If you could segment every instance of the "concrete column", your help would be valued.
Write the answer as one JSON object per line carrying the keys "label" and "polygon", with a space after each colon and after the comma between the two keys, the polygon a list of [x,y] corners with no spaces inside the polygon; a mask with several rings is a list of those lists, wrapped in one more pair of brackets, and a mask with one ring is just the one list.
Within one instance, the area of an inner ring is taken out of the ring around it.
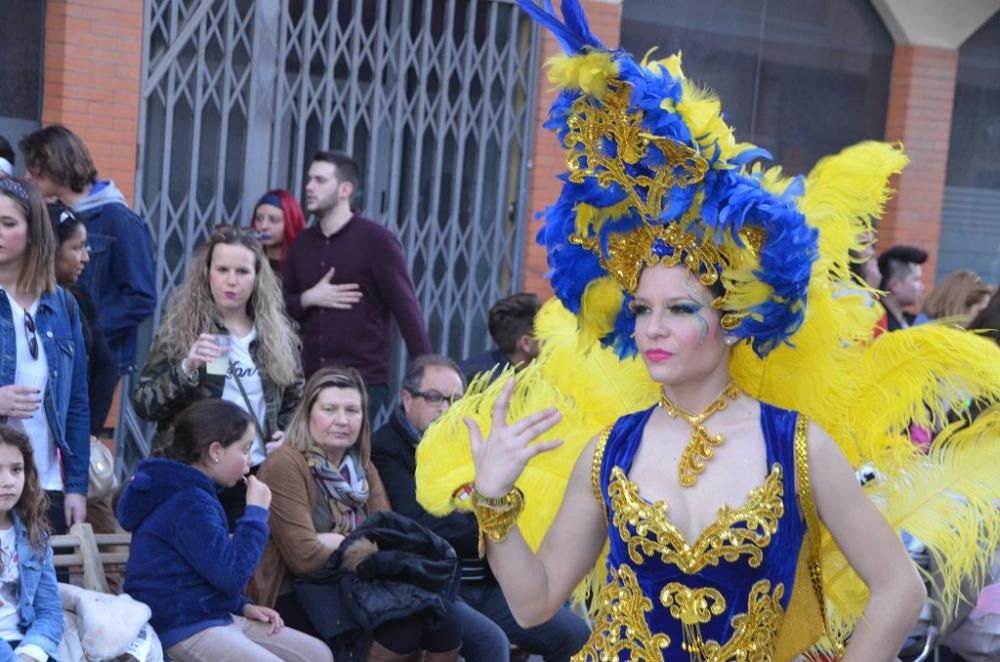
{"label": "concrete column", "polygon": [[895,244],[911,244],[927,250],[931,257],[924,268],[928,289],[933,285],[939,242],[960,45],[991,17],[1000,7],[1000,0],[963,0],[959,2],[940,2],[936,0],[871,0],[896,42],[894,56],[885,137],[887,141],[901,141],[913,162],[896,180],[897,194],[888,206],[880,228],[880,244],[883,249]]}

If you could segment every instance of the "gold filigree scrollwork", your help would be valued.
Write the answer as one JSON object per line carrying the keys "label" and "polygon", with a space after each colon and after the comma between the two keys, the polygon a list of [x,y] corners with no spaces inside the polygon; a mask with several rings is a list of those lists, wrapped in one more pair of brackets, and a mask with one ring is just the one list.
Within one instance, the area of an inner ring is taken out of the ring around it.
{"label": "gold filigree scrollwork", "polygon": [[[606,255],[602,250],[600,240],[596,237],[587,237],[577,234],[571,235],[568,241],[598,255],[601,266],[627,291],[635,295],[640,274],[644,268],[658,264],[671,267],[681,264],[697,275],[702,283],[709,287],[719,280],[719,265],[725,264],[726,260],[717,246],[712,241],[701,241],[692,233],[684,231],[680,221],[661,226],[642,225],[628,232],[611,234],[608,238]],[[670,254],[661,255],[653,251],[658,241],[672,248]]]}
{"label": "gold filigree scrollwork", "polygon": [[696,485],[698,476],[705,471],[705,463],[711,460],[714,456],[714,449],[723,444],[723,438],[722,434],[709,435],[704,427],[694,427],[692,435],[680,458],[678,467],[679,479],[682,486],[689,487]]}
{"label": "gold filigree scrollwork", "polygon": [[714,588],[691,588],[676,582],[671,582],[664,586],[660,594],[660,603],[669,609],[671,616],[680,621],[685,625],[694,625],[705,624],[711,621],[713,617],[721,615],[725,611],[726,602],[722,594]]}
{"label": "gold filigree scrollwork", "polygon": [[693,652],[699,655],[698,659],[708,662],[769,662],[772,658],[784,616],[780,601],[784,593],[784,584],[778,583],[772,591],[770,580],[760,580],[753,585],[749,594],[747,612],[733,617],[732,621],[733,633],[724,645],[714,641],[699,642],[698,650]]}
{"label": "gold filigree scrollwork", "polygon": [[693,414],[675,405],[661,392],[659,404],[671,418],[682,418],[692,427],[692,434],[681,455],[678,465],[678,482],[684,487],[691,487],[696,484],[699,476],[704,472],[706,463],[714,457],[714,448],[721,446],[724,440],[721,434],[709,435],[703,423],[710,417],[727,408],[729,400],[735,399],[741,391],[737,385],[731,382],[716,399],[711,402],[704,410],[697,414]]}
{"label": "gold filigree scrollwork", "polygon": [[[689,232],[690,218],[661,225],[658,221],[669,202],[671,189],[694,185],[703,180],[709,168],[709,162],[693,148],[666,137],[650,135],[642,126],[643,112],[630,107],[631,85],[619,80],[609,81],[609,90],[599,101],[585,95],[574,101],[567,123],[568,131],[564,137],[570,181],[578,184],[594,178],[604,189],[616,184],[626,195],[622,209],[634,211],[643,221],[643,226],[623,235],[612,235],[606,256],[597,238],[584,235],[573,235],[568,240],[598,255],[604,268],[629,292],[635,293],[639,274],[643,268],[661,261],[668,266],[678,265],[683,257],[687,267],[700,275],[706,286],[718,281],[717,267],[722,257],[714,243]],[[647,170],[652,174],[632,173],[632,167],[649,154],[650,146],[663,154],[664,164]],[[653,247],[658,240],[673,248],[672,255],[654,254]]]}
{"label": "gold filigree scrollwork", "polygon": [[[633,209],[644,219],[658,219],[663,210],[664,201],[675,186],[690,186],[701,181],[709,169],[708,161],[693,148],[669,138],[649,135],[642,126],[643,112],[631,107],[631,85],[619,80],[609,81],[609,91],[598,101],[587,95],[580,96],[573,104],[567,123],[568,130],[564,137],[564,144],[568,151],[567,162],[571,182],[582,183],[588,178],[595,178],[604,189],[618,183],[626,194],[629,208]],[[664,156],[664,166],[655,169],[652,177],[645,175],[632,176],[627,167],[635,164],[648,155],[650,144],[658,149]],[[606,142],[614,145],[613,154],[606,147]]]}
{"label": "gold filigree scrollwork", "polygon": [[616,569],[611,568],[609,581],[598,594],[599,608],[591,635],[583,649],[573,656],[572,662],[606,662],[610,660],[618,660],[623,652],[628,654],[628,659],[638,662],[663,662],[663,651],[670,646],[670,637],[664,633],[651,634],[646,618],[646,613],[652,611],[652,601],[644,595],[634,572],[630,566],[623,565]]}
{"label": "gold filigree scrollwork", "polygon": [[642,498],[635,483],[628,479],[620,467],[613,467],[608,489],[609,498],[613,512],[612,523],[627,546],[630,559],[637,564],[642,564],[647,557],[658,555],[664,563],[673,563],[686,574],[695,574],[707,566],[719,564],[722,559],[733,563],[745,554],[751,567],[759,567],[763,559],[763,550],[770,542],[784,511],[781,465],[775,463],[763,485],[753,489],[742,506],[733,509],[725,505],[719,509],[717,519],[702,532],[693,544],[689,544],[681,531],[670,521],[667,504],[661,501],[650,503]]}

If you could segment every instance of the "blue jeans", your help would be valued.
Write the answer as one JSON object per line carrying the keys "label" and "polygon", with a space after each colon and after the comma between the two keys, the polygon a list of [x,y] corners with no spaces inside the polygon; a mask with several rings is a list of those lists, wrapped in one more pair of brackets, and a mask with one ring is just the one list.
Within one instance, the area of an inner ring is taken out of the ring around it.
{"label": "blue jeans", "polygon": [[509,662],[510,644],[506,634],[498,625],[485,615],[479,612],[460,599],[456,599],[455,604],[455,610],[463,629],[462,647],[460,653],[465,662]]}
{"label": "blue jeans", "polygon": [[584,647],[589,637],[590,631],[585,621],[564,606],[547,622],[539,626],[526,629],[518,625],[513,616],[498,584],[490,581],[479,582],[463,583],[460,589],[460,595],[471,607],[488,617],[502,629],[512,643],[533,654],[541,655],[546,662],[565,662]]}

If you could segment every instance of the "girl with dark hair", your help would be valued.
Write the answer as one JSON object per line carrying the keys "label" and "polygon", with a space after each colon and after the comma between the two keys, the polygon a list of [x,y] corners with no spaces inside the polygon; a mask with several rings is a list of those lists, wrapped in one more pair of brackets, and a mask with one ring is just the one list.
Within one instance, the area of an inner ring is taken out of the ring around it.
{"label": "girl with dark hair", "polygon": [[[272,456],[260,475],[274,487],[274,507],[271,517],[272,539],[251,585],[250,593],[262,603],[276,605],[279,612],[306,628],[310,622],[292,590],[293,579],[307,577],[324,570],[331,555],[339,549],[342,542],[372,514],[391,510],[384,486],[371,460],[371,438],[367,392],[361,375],[353,368],[325,368],[316,372],[305,385],[304,398],[287,431],[287,443]],[[389,619],[374,629],[368,662],[403,662],[420,649],[426,650],[425,662],[456,661],[463,636],[453,602],[446,601],[446,616],[434,624],[419,614]],[[337,641],[353,651],[351,643],[340,638],[349,638],[354,632],[342,632]],[[330,605],[331,614],[350,608],[345,605]],[[350,618],[336,618],[337,624],[350,622]],[[387,609],[399,606],[386,604]]]}
{"label": "girl with dark hair", "polygon": [[87,377],[87,357],[79,309],[74,298],[56,285],[53,266],[56,245],[48,215],[40,194],[33,184],[14,178],[0,179],[0,357],[0,415],[30,438],[42,488],[48,492],[50,504],[48,519],[55,533],[63,533],[75,523],[85,521],[88,480],[90,416]]}
{"label": "girl with dark hair", "polygon": [[47,498],[39,482],[39,475],[33,459],[33,446],[25,435],[6,424],[0,424],[0,659],[46,659],[55,655],[63,633],[62,608],[48,538],[48,527],[46,519]]}
{"label": "girl with dark hair", "polygon": [[260,234],[260,241],[264,248],[272,268],[278,274],[289,248],[297,235],[305,228],[305,217],[299,204],[292,194],[282,189],[273,189],[262,196],[255,205],[251,222],[252,229]]}
{"label": "girl with dark hair", "polygon": [[78,284],[79,277],[90,260],[86,224],[70,208],[59,202],[46,205],[56,241],[55,274],[57,283],[73,295],[80,309],[83,335],[88,361],[88,379],[90,403],[90,430],[92,436],[100,436],[104,430],[104,424],[110,407],[118,377],[118,373],[109,347],[98,322],[97,310],[91,297]]}
{"label": "girl with dark hair", "polygon": [[[96,308],[91,297],[78,283],[79,276],[90,260],[86,224],[72,210],[59,202],[47,204],[48,212],[56,242],[55,273],[58,284],[72,295],[79,307],[84,345],[86,350],[90,416],[91,449],[102,434],[118,378],[118,371],[108,344],[100,327]],[[119,531],[111,503],[113,485],[108,485],[106,493],[93,494],[93,485],[87,503],[87,520],[97,533],[114,533]]]}
{"label": "girl with dark hair", "polygon": [[[266,485],[248,474],[251,448],[257,434],[253,417],[226,400],[204,399],[188,407],[176,418],[174,442],[168,450],[168,457],[143,460],[127,484],[118,505],[118,520],[133,534],[124,587],[128,594],[151,607],[151,622],[169,656],[178,662],[204,660],[291,660],[309,662],[333,660],[324,643],[284,626],[276,611],[251,603],[242,592],[256,568],[268,539],[268,510],[272,495]],[[226,515],[216,495],[217,489],[231,487],[246,480],[246,510],[230,539]]]}

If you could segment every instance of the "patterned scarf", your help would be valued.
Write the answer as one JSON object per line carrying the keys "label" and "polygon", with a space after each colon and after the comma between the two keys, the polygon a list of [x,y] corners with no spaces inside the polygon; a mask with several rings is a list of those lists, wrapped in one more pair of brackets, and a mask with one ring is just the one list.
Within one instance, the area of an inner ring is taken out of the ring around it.
{"label": "patterned scarf", "polygon": [[323,453],[311,451],[305,457],[319,488],[327,500],[333,520],[332,532],[347,535],[351,533],[366,517],[366,507],[369,496],[369,489],[363,468],[353,453],[346,453],[339,466],[335,468]]}

